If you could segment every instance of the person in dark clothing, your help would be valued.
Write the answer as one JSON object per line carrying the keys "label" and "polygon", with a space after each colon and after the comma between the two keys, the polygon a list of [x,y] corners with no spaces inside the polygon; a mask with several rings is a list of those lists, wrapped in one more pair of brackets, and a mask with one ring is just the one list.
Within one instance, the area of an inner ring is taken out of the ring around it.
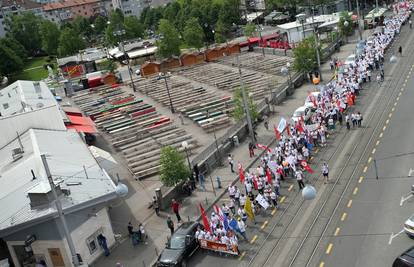
{"label": "person in dark clothing", "polygon": [[159,204],[157,199],[154,195],[153,198],[153,207],[157,216],[159,216]]}
{"label": "person in dark clothing", "polygon": [[194,174],[195,174],[195,178],[198,183],[199,179],[199,171],[198,164],[195,164],[193,168]]}
{"label": "person in dark clothing", "polygon": [[133,226],[131,222],[129,222],[127,227],[129,236],[132,236],[133,232]]}
{"label": "person in dark clothing", "polygon": [[109,247],[108,249],[107,241],[106,237],[102,234],[99,234],[97,237],[98,242],[100,246],[101,246],[104,251],[104,255],[107,256],[111,255],[110,254]]}
{"label": "person in dark clothing", "polygon": [[402,47],[400,45],[398,51],[400,55],[401,57],[402,55]]}
{"label": "person in dark clothing", "polygon": [[171,218],[172,217],[168,215],[167,220],[167,225],[171,232],[171,236],[174,232],[174,223]]}

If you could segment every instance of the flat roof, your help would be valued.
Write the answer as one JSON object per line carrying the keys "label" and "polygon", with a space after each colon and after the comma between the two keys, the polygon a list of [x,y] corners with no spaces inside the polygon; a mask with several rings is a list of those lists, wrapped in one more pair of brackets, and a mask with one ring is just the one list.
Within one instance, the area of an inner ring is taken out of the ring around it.
{"label": "flat roof", "polygon": [[46,4],[43,7],[44,10],[47,11],[58,9],[69,8],[69,7],[80,6],[88,4],[96,3],[101,2],[98,0],[64,0],[62,1],[54,2]]}
{"label": "flat roof", "polygon": [[9,116],[36,110],[39,109],[50,106],[56,106],[58,105],[55,98],[49,89],[47,85],[43,82],[27,81],[19,80],[4,88],[0,90],[0,112],[2,117]]}
{"label": "flat roof", "polygon": [[[67,213],[74,210],[97,204],[115,198],[115,185],[109,176],[100,166],[79,135],[73,130],[62,131],[31,129],[20,135],[20,139],[24,152],[20,159],[13,161],[12,150],[21,147],[17,138],[0,150],[0,204],[1,208],[0,219],[0,234],[8,229],[34,223],[35,221],[56,215],[56,210],[53,204],[35,208],[30,207],[29,192],[46,193],[51,191],[41,158],[41,154],[45,154],[55,184],[59,184],[60,188],[70,190],[70,195],[61,197],[62,204]],[[32,178],[31,169],[35,173],[36,179]]]}

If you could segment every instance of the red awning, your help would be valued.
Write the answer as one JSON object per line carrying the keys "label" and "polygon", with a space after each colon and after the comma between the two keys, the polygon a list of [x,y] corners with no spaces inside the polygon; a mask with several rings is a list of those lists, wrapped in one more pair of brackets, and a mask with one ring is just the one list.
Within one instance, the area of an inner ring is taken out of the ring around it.
{"label": "red awning", "polygon": [[67,129],[74,129],[78,132],[89,133],[95,133],[97,132],[95,127],[87,125],[66,125]]}
{"label": "red awning", "polygon": [[70,124],[66,126],[69,129],[75,129],[79,132],[96,133],[97,131],[94,122],[88,117],[84,117],[68,115],[67,116],[70,122]]}

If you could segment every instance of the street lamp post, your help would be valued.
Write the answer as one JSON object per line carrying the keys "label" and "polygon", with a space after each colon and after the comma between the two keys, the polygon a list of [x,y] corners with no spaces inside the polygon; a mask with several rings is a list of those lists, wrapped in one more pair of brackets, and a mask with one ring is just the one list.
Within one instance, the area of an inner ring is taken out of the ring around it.
{"label": "street lamp post", "polygon": [[286,66],[282,67],[281,70],[281,74],[285,76],[288,76],[288,84],[289,92],[292,88],[292,83],[290,69],[290,64],[291,63],[287,62]]}
{"label": "street lamp post", "polygon": [[[120,41],[119,43],[121,46],[123,54],[127,63],[128,71],[132,87],[134,92],[136,92],[136,88],[134,82],[133,83],[132,73],[132,69],[131,69],[129,57],[125,51],[125,49],[123,41]],[[116,31],[112,34],[115,36],[122,36],[126,34],[126,31],[123,29],[121,30]]]}
{"label": "street lamp post", "polygon": [[158,79],[164,79],[165,84],[169,100],[171,112],[174,113],[175,113],[175,109],[174,109],[170,93],[169,87],[167,82],[167,78],[169,78],[171,73],[170,72],[164,73],[160,72],[158,76]]}

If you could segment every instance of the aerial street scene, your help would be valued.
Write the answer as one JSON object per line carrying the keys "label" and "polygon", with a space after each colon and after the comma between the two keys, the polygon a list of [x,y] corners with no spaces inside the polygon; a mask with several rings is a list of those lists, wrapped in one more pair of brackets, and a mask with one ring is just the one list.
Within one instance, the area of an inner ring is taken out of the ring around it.
{"label": "aerial street scene", "polygon": [[414,1],[393,0],[23,0],[0,0],[0,267],[263,267],[414,267],[414,142],[411,135],[414,131],[414,33],[411,14],[414,9]]}

